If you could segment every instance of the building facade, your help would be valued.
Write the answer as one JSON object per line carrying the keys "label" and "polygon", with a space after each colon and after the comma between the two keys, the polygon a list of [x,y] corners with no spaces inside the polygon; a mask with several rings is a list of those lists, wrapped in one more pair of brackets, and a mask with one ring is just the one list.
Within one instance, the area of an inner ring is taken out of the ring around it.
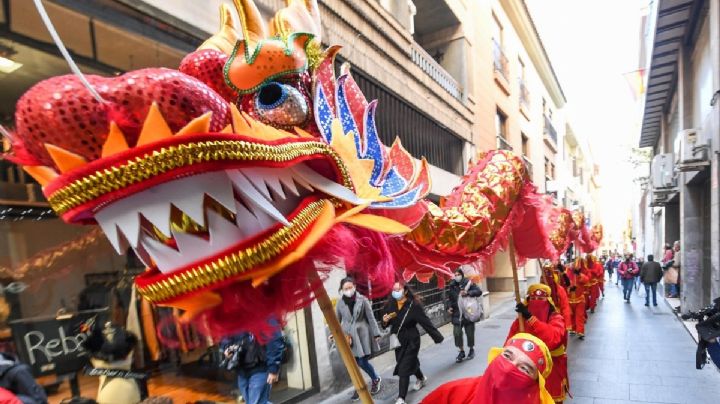
{"label": "building facade", "polygon": [[720,295],[720,211],[718,203],[718,144],[720,132],[717,97],[720,84],[720,2],[716,0],[696,1],[663,0],[653,3],[648,18],[644,21],[643,56],[642,65],[646,70],[646,90],[643,104],[642,125],[639,146],[653,148],[647,190],[643,191],[638,201],[647,211],[639,216],[644,219],[642,232],[648,235],[645,250],[660,255],[663,245],[679,241],[681,307],[683,312],[701,308]]}

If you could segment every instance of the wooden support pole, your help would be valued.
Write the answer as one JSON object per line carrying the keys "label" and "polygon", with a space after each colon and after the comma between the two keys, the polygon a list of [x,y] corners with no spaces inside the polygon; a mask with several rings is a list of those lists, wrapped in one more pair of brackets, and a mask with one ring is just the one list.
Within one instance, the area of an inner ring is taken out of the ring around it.
{"label": "wooden support pole", "polygon": [[[516,259],[514,242],[512,234],[510,234],[509,239],[509,249],[508,247],[510,261],[512,269],[515,297],[516,303],[521,303],[522,299],[521,298],[519,286],[518,271]],[[524,319],[522,315],[518,312],[518,323],[520,332],[524,332]]]}
{"label": "wooden support pole", "polygon": [[373,404],[373,400],[363,377],[342,329],[333,309],[332,303],[316,272],[312,271],[310,275],[310,281],[320,283],[320,287],[315,292],[316,299],[327,323],[344,364],[348,372],[354,387],[358,393],[362,404]]}

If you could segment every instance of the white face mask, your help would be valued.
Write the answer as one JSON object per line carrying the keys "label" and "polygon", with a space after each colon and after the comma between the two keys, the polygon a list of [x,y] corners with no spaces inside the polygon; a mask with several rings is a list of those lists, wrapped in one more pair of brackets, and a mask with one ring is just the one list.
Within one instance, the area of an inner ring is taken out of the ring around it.
{"label": "white face mask", "polygon": [[458,282],[458,283],[462,281],[463,277],[458,275],[457,274],[454,278],[455,281]]}
{"label": "white face mask", "polygon": [[353,296],[355,294],[356,290],[355,288],[350,288],[352,289],[347,289],[342,291],[343,295],[349,298]]}

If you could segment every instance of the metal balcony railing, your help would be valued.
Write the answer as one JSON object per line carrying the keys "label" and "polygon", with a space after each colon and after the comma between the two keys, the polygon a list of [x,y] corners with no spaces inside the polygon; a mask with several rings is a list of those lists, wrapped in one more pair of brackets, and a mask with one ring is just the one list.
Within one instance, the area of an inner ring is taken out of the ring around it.
{"label": "metal balcony railing", "polygon": [[462,89],[456,80],[438,63],[417,43],[413,43],[411,47],[411,57],[413,62],[418,66],[436,82],[451,95],[457,99],[462,99]]}
{"label": "metal balcony railing", "polygon": [[549,118],[546,115],[544,118],[544,134],[548,136],[554,143],[556,146],[557,144],[557,133]]}
{"label": "metal balcony railing", "polygon": [[494,70],[501,74],[505,80],[508,80],[509,74],[508,64],[508,60],[504,53],[502,46],[496,39],[493,39]]}
{"label": "metal balcony railing", "polygon": [[497,137],[496,135],[497,141],[497,149],[500,150],[504,150],[513,151],[513,148],[511,144],[503,137],[498,135]]}
{"label": "metal balcony railing", "polygon": [[519,78],[519,91],[520,89],[519,96],[520,104],[526,108],[529,109],[530,105],[530,95],[525,81],[523,78]]}

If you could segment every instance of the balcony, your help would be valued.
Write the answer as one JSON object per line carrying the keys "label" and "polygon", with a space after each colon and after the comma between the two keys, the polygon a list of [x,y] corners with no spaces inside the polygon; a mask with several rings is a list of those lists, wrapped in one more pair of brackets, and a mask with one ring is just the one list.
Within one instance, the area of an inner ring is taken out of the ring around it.
{"label": "balcony", "polygon": [[[557,133],[549,118],[546,115],[544,118],[544,128],[545,142],[556,151],[557,143]],[[548,142],[548,139],[552,141],[552,143]]]}
{"label": "balcony", "polygon": [[412,61],[419,67],[444,89],[456,99],[461,100],[462,98],[462,91],[460,86],[456,80],[438,63],[417,43],[412,43],[411,52]]}
{"label": "balcony", "polygon": [[498,72],[507,83],[509,76],[508,60],[504,53],[502,46],[496,39],[493,39],[494,72]]}
{"label": "balcony", "polygon": [[496,136],[497,140],[497,149],[500,150],[504,150],[513,151],[513,147],[512,146],[504,137],[500,136]]}

